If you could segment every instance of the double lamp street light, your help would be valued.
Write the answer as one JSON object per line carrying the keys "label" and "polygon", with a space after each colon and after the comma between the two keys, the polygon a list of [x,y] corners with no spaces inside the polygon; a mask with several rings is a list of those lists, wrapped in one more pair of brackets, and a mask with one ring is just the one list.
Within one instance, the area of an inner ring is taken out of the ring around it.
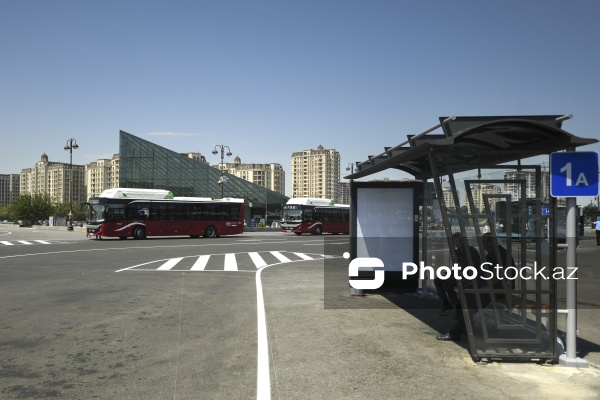
{"label": "double lamp street light", "polygon": [[73,228],[73,212],[72,208],[73,204],[73,192],[72,187],[73,183],[72,156],[73,150],[79,147],[76,142],[75,138],[71,138],[67,140],[67,144],[65,145],[64,149],[70,151],[69,174],[69,191],[70,205],[67,224],[67,230],[72,232]]}
{"label": "double lamp street light", "polygon": [[224,158],[225,154],[224,150],[227,149],[227,153],[226,154],[229,158],[232,154],[229,147],[225,145],[216,145],[212,152],[213,155],[219,154],[217,149],[220,148],[221,160],[220,168],[221,170],[221,176],[218,182],[221,187],[221,198],[225,197],[224,196],[224,185],[227,178],[224,175]]}

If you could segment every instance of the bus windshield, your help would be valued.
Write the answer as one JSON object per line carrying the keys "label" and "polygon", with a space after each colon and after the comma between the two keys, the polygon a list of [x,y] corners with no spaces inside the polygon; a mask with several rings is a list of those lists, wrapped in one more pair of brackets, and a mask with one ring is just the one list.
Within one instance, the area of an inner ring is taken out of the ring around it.
{"label": "bus windshield", "polygon": [[281,222],[297,222],[301,221],[303,213],[303,207],[300,205],[285,205],[283,208],[283,214]]}
{"label": "bus windshield", "polygon": [[95,200],[97,201],[91,201],[89,205],[87,223],[97,223],[105,221],[105,205],[100,202],[101,201]]}

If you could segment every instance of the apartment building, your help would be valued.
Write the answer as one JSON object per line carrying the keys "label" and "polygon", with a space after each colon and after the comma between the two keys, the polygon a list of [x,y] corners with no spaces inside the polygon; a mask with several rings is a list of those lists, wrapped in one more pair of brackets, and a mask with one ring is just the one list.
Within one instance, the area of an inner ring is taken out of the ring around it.
{"label": "apartment building", "polygon": [[87,198],[97,196],[105,190],[112,188],[119,187],[119,169],[120,159],[119,154],[114,154],[112,159],[100,159],[85,166],[85,171],[87,192],[86,194]]}
{"label": "apartment building", "polygon": [[[489,194],[499,194],[503,192],[500,186],[492,184],[472,184],[471,187],[471,191],[473,198],[473,202],[477,212],[481,213],[485,213],[485,204],[484,195]],[[467,193],[465,191],[464,198],[464,205],[468,206],[469,214],[473,212],[467,197]],[[495,204],[497,200],[492,200],[488,206],[493,213],[495,210]]]}
{"label": "apartment building", "polygon": [[190,152],[186,153],[180,153],[183,155],[188,158],[192,159],[195,161],[203,163],[208,164],[206,157],[199,152]]}
{"label": "apartment building", "polygon": [[[504,170],[504,179],[508,181],[513,180],[525,180],[525,188],[526,196],[528,199],[541,197],[540,200],[547,203],[549,200],[550,191],[549,182],[549,173],[546,169],[541,171],[541,193],[536,195],[536,182],[535,171],[531,169],[527,170]],[[504,193],[511,195],[513,201],[519,200],[521,195],[521,184],[514,182],[506,182],[504,185]]]}
{"label": "apartment building", "polygon": [[328,198],[338,203],[340,176],[340,153],[333,149],[325,149],[320,144],[316,150],[310,149],[292,153],[291,162],[291,180],[292,198],[303,197]]}
{"label": "apartment building", "polygon": [[350,204],[350,183],[351,182],[348,181],[344,182],[340,182],[338,186],[338,190],[337,203],[342,204]]}
{"label": "apartment building", "polygon": [[34,167],[22,170],[20,174],[20,194],[30,194],[47,193],[55,203],[66,203],[70,202],[72,196],[73,203],[80,203],[86,201],[85,169],[85,165],[68,164],[60,162],[50,162],[47,155],[44,153]]}
{"label": "apartment building", "polygon": [[[442,190],[443,199],[447,209],[451,212],[456,212],[456,205],[452,191],[450,187],[443,187]],[[456,195],[460,196],[460,190]]]}
{"label": "apartment building", "polygon": [[19,197],[20,183],[20,178],[19,174],[0,174],[0,207],[4,207],[9,205],[13,200]]}
{"label": "apartment building", "polygon": [[243,164],[239,156],[236,156],[233,163],[227,163],[219,164],[212,166],[237,177],[280,194],[285,195],[285,173],[282,166],[276,163],[265,164],[253,163]]}

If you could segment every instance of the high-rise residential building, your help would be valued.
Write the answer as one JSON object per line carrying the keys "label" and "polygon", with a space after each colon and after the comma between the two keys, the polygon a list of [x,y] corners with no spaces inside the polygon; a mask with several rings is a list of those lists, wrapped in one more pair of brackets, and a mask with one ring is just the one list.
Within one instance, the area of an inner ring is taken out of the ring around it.
{"label": "high-rise residential building", "polygon": [[119,187],[119,154],[115,154],[111,159],[101,159],[86,165],[86,176],[87,198],[97,196],[107,189]]}
{"label": "high-rise residential building", "polygon": [[[456,205],[452,191],[450,187],[443,187],[442,189],[442,193],[445,205],[449,212],[455,213],[456,211]],[[457,195],[460,196],[460,192],[458,192]]]}
{"label": "high-rise residential building", "polygon": [[238,155],[232,163],[219,164],[212,166],[218,169],[222,169],[229,174],[230,174],[275,192],[285,195],[285,172],[280,164],[275,163],[265,164],[246,164],[242,163],[240,157]]}
{"label": "high-rise residential building", "polygon": [[340,153],[333,149],[325,149],[320,144],[316,150],[307,150],[292,153],[291,162],[291,186],[293,198],[302,197],[327,198],[338,202],[338,187],[340,180]]}
{"label": "high-rise residential building", "polygon": [[20,183],[20,178],[19,174],[0,174],[0,207],[4,207],[9,205],[13,200],[19,197]]}
{"label": "high-rise residential building", "polygon": [[120,153],[116,153],[111,160],[111,164],[112,182],[112,187],[120,187]]}
{"label": "high-rise residential building", "polygon": [[338,186],[338,190],[337,203],[342,204],[350,204],[350,183],[351,182],[348,181],[344,182],[340,182]]}
{"label": "high-rise residential building", "polygon": [[[504,180],[525,180],[525,186],[526,198],[531,199],[539,197],[542,202],[548,202],[550,193],[549,182],[549,172],[546,170],[542,170],[540,176],[541,193],[536,195],[536,177],[535,170],[529,169],[522,170],[508,170],[504,171]],[[504,193],[511,195],[512,201],[516,201],[520,199],[521,191],[521,186],[519,183],[511,182],[506,182],[504,185]]]}
{"label": "high-rise residential building", "polygon": [[[491,184],[472,184],[470,188],[472,194],[474,207],[476,208],[476,212],[481,213],[485,212],[485,205],[484,194],[498,194],[502,193],[501,187],[497,185]],[[472,213],[473,211],[468,200],[466,191],[465,190],[464,199],[464,205],[468,206],[469,213]],[[492,200],[489,205],[489,207],[492,212],[495,211],[495,205],[497,200]]]}
{"label": "high-rise residential building", "polygon": [[54,202],[59,203],[68,203],[72,200],[74,204],[76,204],[87,201],[85,179],[85,165],[68,164],[60,162],[49,162],[48,156],[44,153],[34,167],[22,170],[20,176],[20,194],[36,194],[47,193]]}

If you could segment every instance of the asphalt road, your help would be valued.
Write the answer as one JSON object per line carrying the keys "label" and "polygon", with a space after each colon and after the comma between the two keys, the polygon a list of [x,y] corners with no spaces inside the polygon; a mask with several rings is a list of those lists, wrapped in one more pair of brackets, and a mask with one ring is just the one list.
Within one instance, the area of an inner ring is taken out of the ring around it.
{"label": "asphalt road", "polygon": [[[269,356],[267,347],[257,349],[258,343],[266,343],[265,321],[257,300],[261,276],[256,273],[259,268],[270,271],[286,265],[292,268],[322,268],[325,255],[322,237],[285,235],[278,232],[249,234],[213,239],[173,238],[152,238],[142,241],[110,239],[98,240],[86,239],[84,233],[58,230],[41,230],[1,226],[0,231],[0,300],[3,305],[0,315],[0,348],[2,354],[0,398],[130,398],[135,399],[196,398],[249,399],[270,390]],[[279,285],[292,278],[288,273]]]}
{"label": "asphalt road", "polygon": [[[410,399],[438,397],[531,398],[551,395],[555,398],[593,398],[600,393],[600,372],[594,368],[583,370],[529,364],[497,363],[485,368],[470,361],[466,343],[437,342],[434,337],[452,321],[431,315],[431,307],[407,312],[381,296],[354,299],[343,289],[335,294],[340,302],[363,302],[359,309],[324,309],[324,265],[332,260],[344,261],[341,256],[348,248],[348,236],[331,237],[299,236],[277,233],[253,233],[213,239],[153,238],[142,241],[110,239],[88,240],[84,233],[0,226],[0,399],[251,399],[255,398],[292,399]],[[600,251],[587,240],[579,250],[579,261],[594,264],[581,270],[585,280],[578,293],[586,305],[580,312],[580,354],[592,362],[600,362],[599,314],[597,304],[598,279],[593,268]]]}

